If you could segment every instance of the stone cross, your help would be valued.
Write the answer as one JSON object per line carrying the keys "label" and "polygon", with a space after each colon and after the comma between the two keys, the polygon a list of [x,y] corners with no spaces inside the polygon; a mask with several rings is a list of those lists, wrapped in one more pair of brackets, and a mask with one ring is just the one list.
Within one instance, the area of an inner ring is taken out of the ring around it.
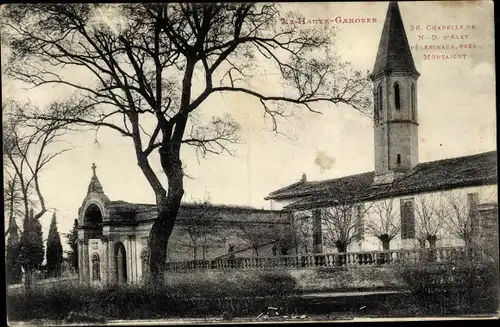
{"label": "stone cross", "polygon": [[96,176],[96,169],[97,165],[96,167],[95,163],[93,163],[91,168],[92,168],[94,176],[95,174]]}

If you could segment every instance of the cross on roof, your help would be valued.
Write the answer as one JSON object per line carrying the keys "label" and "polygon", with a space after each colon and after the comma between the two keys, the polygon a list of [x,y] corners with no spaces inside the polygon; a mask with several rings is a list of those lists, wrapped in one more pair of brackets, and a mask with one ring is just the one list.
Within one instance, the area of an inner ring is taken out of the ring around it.
{"label": "cross on roof", "polygon": [[94,176],[95,174],[96,176],[96,171],[97,165],[96,167],[95,163],[93,163],[91,168],[92,168]]}

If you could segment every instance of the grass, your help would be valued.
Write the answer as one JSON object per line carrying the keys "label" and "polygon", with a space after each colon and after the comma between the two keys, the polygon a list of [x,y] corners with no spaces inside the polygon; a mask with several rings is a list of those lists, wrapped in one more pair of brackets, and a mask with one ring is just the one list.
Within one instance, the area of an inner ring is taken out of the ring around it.
{"label": "grass", "polygon": [[[407,292],[395,294],[377,294],[330,298],[301,298],[296,286],[296,282],[286,271],[272,272],[250,272],[232,271],[224,274],[212,275],[206,273],[170,276],[164,285],[155,287],[127,286],[106,286],[98,289],[72,285],[61,285],[54,287],[36,289],[28,296],[23,292],[8,292],[7,303],[7,314],[10,321],[42,319],[63,320],[72,312],[92,315],[109,319],[132,319],[203,318],[227,316],[238,317],[256,317],[269,306],[277,307],[281,315],[302,314],[335,317],[405,317],[428,316],[450,316],[476,314],[495,314],[498,307],[498,294],[488,288],[484,281],[495,281],[489,270],[470,266],[458,267],[408,268],[400,273],[407,279]],[[435,276],[448,276],[443,284],[442,279]],[[455,288],[461,292],[446,291]]]}

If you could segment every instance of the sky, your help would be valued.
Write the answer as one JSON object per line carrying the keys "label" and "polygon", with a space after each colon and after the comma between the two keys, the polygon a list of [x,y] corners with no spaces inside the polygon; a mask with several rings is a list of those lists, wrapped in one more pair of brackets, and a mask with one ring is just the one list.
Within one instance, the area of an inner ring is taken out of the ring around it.
{"label": "sky", "polygon": [[[240,95],[227,95],[211,98],[200,108],[205,118],[228,111],[242,126],[241,143],[231,147],[235,155],[213,155],[198,160],[191,149],[183,150],[182,156],[189,178],[185,179],[185,202],[203,200],[208,195],[213,203],[252,206],[259,208],[269,208],[269,203],[263,199],[272,191],[299,180],[304,172],[309,180],[329,179],[374,170],[373,127],[370,119],[349,108],[321,105],[314,108],[323,114],[302,111],[289,121],[280,121],[279,128],[286,136],[273,134],[269,120],[265,120],[258,102]],[[475,45],[473,49],[468,48],[452,51],[412,51],[417,69],[420,73],[417,98],[419,117],[419,161],[424,162],[496,150],[496,129],[494,63],[493,2],[439,2],[405,2],[399,4],[410,45]],[[56,209],[60,233],[68,232],[86,195],[92,172],[92,162],[97,165],[96,171],[105,193],[110,199],[142,203],[154,203],[154,195],[136,162],[131,140],[121,137],[113,131],[103,129],[96,135],[99,143],[95,143],[95,133],[68,134],[65,139],[74,149],[54,159],[41,176],[41,185],[48,207],[53,208],[42,219],[43,233],[47,236],[52,210]],[[366,18],[377,18],[377,23],[363,24],[336,24],[338,30],[335,50],[357,69],[367,71],[373,68],[388,3],[384,2],[370,3],[296,3],[282,4],[282,10],[298,10],[305,19]],[[28,98],[34,103],[43,105],[57,98],[64,98],[67,94],[46,89],[24,90],[18,82],[3,78],[2,87],[4,95],[22,100]],[[444,60],[424,60],[424,54],[466,54],[466,59]],[[262,89],[279,94],[280,88],[271,77],[257,81]],[[427,30],[427,27],[442,26],[475,25],[475,29],[457,31]],[[412,25],[420,25],[421,31],[410,31]],[[419,33],[430,40],[418,41]],[[432,42],[432,35],[436,35],[440,40]],[[313,28],[312,24],[305,24],[303,28]]]}

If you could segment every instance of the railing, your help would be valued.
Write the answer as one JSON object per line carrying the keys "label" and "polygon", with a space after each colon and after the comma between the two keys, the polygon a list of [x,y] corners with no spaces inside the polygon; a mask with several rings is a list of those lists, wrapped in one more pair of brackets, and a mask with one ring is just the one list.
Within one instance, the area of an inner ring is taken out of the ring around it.
{"label": "railing", "polygon": [[377,251],[338,253],[329,253],[285,256],[261,257],[242,257],[228,258],[213,260],[203,260],[176,262],[167,262],[166,267],[167,271],[238,269],[300,268],[339,267],[359,267],[393,265],[402,264],[441,263],[484,258],[485,254],[481,249],[460,247],[442,247],[440,248],[412,249]]}

